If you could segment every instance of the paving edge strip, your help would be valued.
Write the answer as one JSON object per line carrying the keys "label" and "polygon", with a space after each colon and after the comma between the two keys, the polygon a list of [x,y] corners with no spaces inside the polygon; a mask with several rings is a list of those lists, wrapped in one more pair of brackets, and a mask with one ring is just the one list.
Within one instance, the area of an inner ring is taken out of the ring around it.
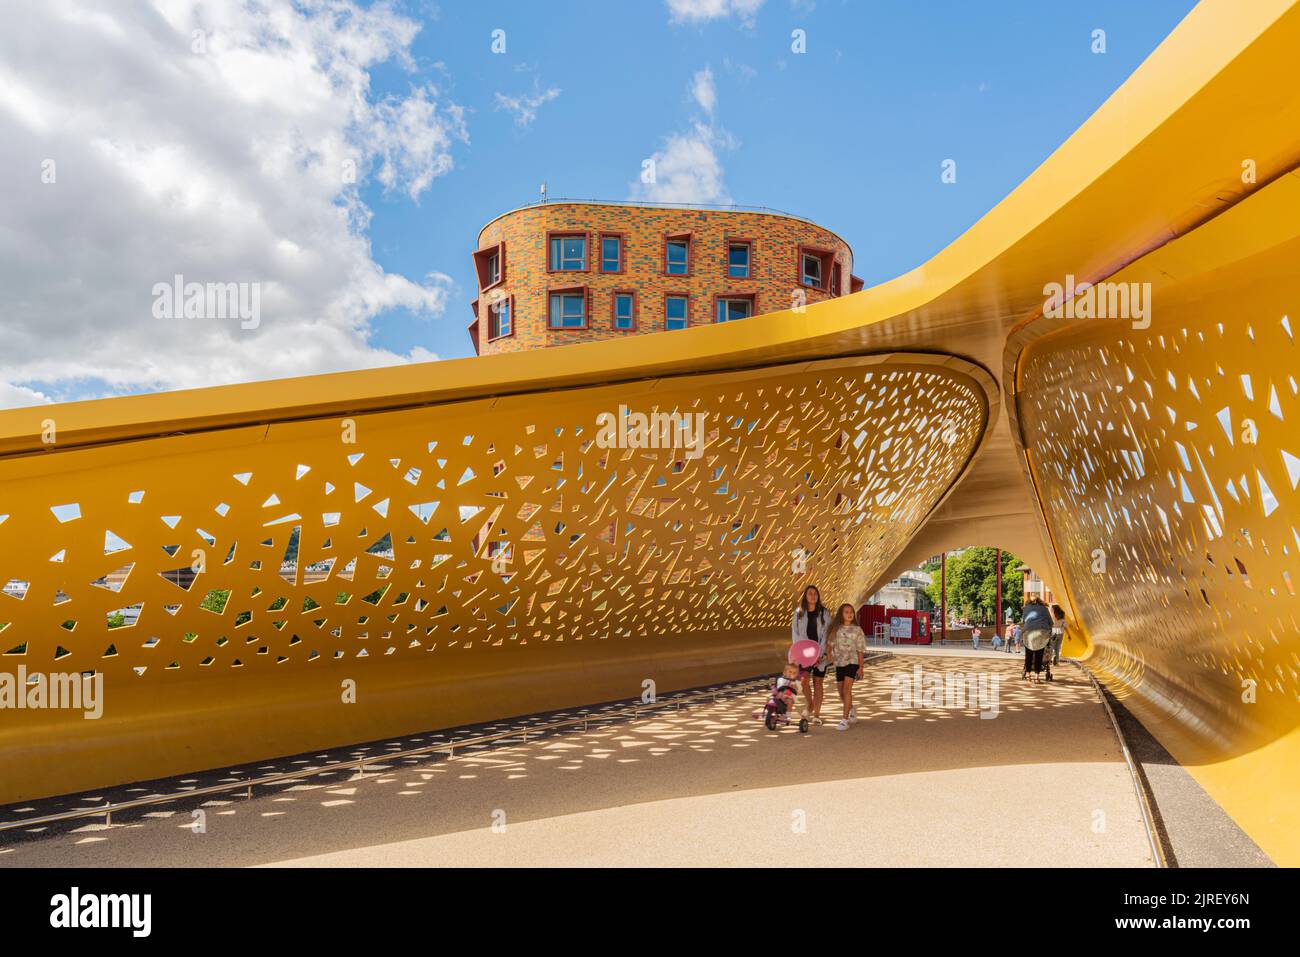
{"label": "paving edge strip", "polygon": [[1154,798],[1145,775],[1133,757],[1124,733],[1117,719],[1105,690],[1088,667],[1078,660],[1068,659],[1072,661],[1088,678],[1104,709],[1119,745],[1137,797],[1142,819],[1155,867],[1164,869],[1171,865],[1162,829],[1158,827]]}
{"label": "paving edge strip", "polygon": [[1098,681],[1098,689],[1124,742],[1147,800],[1166,866],[1170,868],[1196,867],[1227,868],[1276,867],[1275,863],[1215,800],[1121,700]]}
{"label": "paving edge strip", "polygon": [[1236,822],[1232,817],[1114,694],[1103,686],[1103,691],[1125,733],[1156,810],[1156,821],[1171,867],[1241,868],[1278,866],[1269,856]]}

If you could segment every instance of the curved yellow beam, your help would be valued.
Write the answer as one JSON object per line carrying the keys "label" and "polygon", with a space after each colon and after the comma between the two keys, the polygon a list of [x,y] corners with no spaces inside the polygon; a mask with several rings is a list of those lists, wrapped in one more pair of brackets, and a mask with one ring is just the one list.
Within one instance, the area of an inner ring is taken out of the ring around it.
{"label": "curved yellow beam", "polygon": [[1258,0],[1247,5],[1217,0],[1200,3],[1121,88],[1020,186],[950,245],[916,270],[855,295],[806,308],[764,315],[759,322],[697,327],[672,337],[640,337],[550,349],[543,362],[525,352],[0,412],[0,452],[42,451],[42,421],[54,414],[63,446],[172,432],[437,403],[467,398],[904,348],[964,355],[996,370],[1009,328],[1038,311],[1045,280],[1066,275],[1102,276],[1211,217],[1251,191],[1240,179],[1242,159],[1254,159],[1258,184],[1265,184],[1300,162],[1300,102],[1287,84],[1278,81],[1300,40],[1300,16],[1291,0]]}

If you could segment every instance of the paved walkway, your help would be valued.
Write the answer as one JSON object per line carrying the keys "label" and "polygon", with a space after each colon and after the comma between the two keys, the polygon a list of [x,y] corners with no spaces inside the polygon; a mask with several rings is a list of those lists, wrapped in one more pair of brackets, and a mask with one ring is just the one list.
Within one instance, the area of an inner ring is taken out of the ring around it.
{"label": "paved walkway", "polygon": [[[194,833],[191,807],[169,805],[108,829],[98,823],[0,839],[0,866],[271,865],[335,866],[568,865],[1151,866],[1135,795],[1111,728],[1085,676],[1067,665],[1053,684],[1024,685],[1017,660],[991,654],[939,655],[924,651],[890,657],[870,666],[857,694],[860,721],[843,733],[829,722],[803,736],[792,728],[770,733],[750,716],[763,697],[752,695],[469,755],[368,773],[361,780],[305,783],[245,800],[242,796],[203,802],[207,833]],[[916,667],[947,676],[960,673],[999,679],[996,718],[981,719],[978,707],[946,709],[895,707],[898,683]],[[838,702],[828,701],[823,713],[838,716]]]}

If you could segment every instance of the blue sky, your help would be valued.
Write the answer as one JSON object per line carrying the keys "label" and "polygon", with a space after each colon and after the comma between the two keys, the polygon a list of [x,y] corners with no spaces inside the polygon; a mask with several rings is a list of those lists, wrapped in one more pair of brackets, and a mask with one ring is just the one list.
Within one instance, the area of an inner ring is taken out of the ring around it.
{"label": "blue sky", "polygon": [[[405,195],[367,188],[374,258],[387,270],[414,277],[435,269],[455,279],[444,316],[431,320],[393,309],[375,321],[372,342],[402,352],[418,341],[443,358],[467,355],[473,276],[469,255],[479,228],[498,213],[535,199],[544,180],[552,197],[628,199],[645,160],[704,114],[689,90],[695,73],[708,68],[717,90],[713,124],[730,135],[730,146],[717,149],[727,193],[733,202],[770,206],[807,216],[841,233],[855,248],[856,273],[873,285],[916,266],[953,240],[1025,178],[1120,85],[1195,4],[1184,0],[1072,3],[936,3],[767,0],[747,22],[735,14],[697,23],[673,23],[663,2],[585,2],[409,4],[404,11],[424,24],[412,47],[418,70],[465,110],[470,142],[453,150],[455,167],[413,203]],[[558,89],[525,127],[496,103],[496,96],[538,95]],[[375,92],[404,92],[413,76],[389,63],[374,74]],[[940,183],[940,163],[948,157],[957,161],[957,183]],[[791,31],[805,30],[806,53],[791,53]],[[490,52],[494,29],[505,29],[506,53]],[[1106,53],[1092,53],[1092,30],[1105,29]]]}
{"label": "blue sky", "polygon": [[[924,2],[920,0],[562,0],[480,3],[413,0],[137,0],[95,6],[93,15],[37,3],[0,34],[0,170],[0,259],[0,408],[304,375],[466,356],[474,279],[470,255],[480,227],[503,211],[534,201],[544,180],[553,198],[718,200],[780,209],[810,218],[840,233],[855,249],[855,272],[871,285],[907,271],[942,249],[1022,181],[1116,89],[1189,11],[1192,0]],[[258,320],[246,327],[228,316],[160,313],[155,292],[179,275],[188,283],[239,284],[261,290]],[[657,184],[639,184],[643,161],[657,162]],[[956,161],[956,183],[940,182],[941,163]],[[1105,30],[1105,53],[1093,53],[1093,30]],[[504,31],[504,53],[493,52],[494,31]]]}

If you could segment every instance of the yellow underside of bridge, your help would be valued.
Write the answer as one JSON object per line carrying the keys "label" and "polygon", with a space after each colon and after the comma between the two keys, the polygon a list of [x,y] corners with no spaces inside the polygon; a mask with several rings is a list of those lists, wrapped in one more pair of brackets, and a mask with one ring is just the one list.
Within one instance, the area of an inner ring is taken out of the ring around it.
{"label": "yellow underside of bridge", "polygon": [[[899,570],[946,548],[981,542],[1015,550],[1066,597],[1078,629],[1072,643],[1248,833],[1279,863],[1300,865],[1300,663],[1296,587],[1300,574],[1300,371],[1295,342],[1300,245],[1300,99],[1287,79],[1300,43],[1300,13],[1288,1],[1203,2],[1098,111],[1003,202],[924,266],[880,286],[814,307],[691,331],[518,354],[0,412],[0,582],[27,583],[0,601],[0,673],[102,672],[104,716],[52,710],[0,710],[0,801],[14,801],[423,729],[639,694],[774,670],[797,589],[815,579],[828,599],[858,601]],[[1075,281],[1150,284],[1150,322],[1093,318],[1081,296],[1063,318],[1044,317],[1045,286]],[[597,417],[620,412],[686,414],[702,424],[698,450],[604,442]],[[112,611],[139,606],[134,626],[109,629]]]}

